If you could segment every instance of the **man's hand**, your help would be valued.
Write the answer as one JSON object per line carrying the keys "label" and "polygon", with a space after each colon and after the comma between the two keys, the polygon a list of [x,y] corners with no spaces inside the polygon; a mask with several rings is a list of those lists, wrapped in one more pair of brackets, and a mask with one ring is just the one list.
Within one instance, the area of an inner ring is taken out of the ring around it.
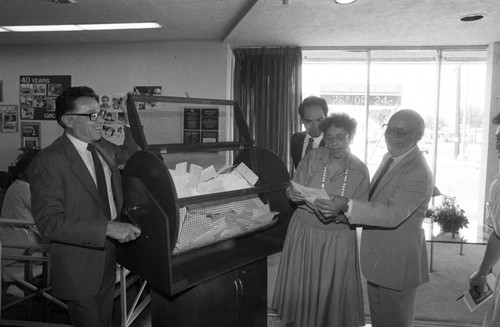
{"label": "man's hand", "polygon": [[129,242],[138,238],[141,234],[141,230],[137,227],[131,224],[127,223],[114,221],[110,221],[107,225],[106,232],[106,236],[117,240],[121,243]]}
{"label": "man's hand", "polygon": [[322,215],[326,217],[335,216],[342,212],[347,212],[348,208],[348,199],[342,196],[332,196],[329,200],[323,199],[319,199],[319,198],[315,200],[315,205],[317,206],[318,210]]}

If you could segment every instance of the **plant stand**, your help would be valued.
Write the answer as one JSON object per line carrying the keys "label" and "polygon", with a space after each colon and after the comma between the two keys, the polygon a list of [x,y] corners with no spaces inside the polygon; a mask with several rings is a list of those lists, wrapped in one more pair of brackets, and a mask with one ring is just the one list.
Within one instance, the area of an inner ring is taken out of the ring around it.
{"label": "plant stand", "polygon": [[459,234],[459,229],[449,229],[442,227],[441,226],[442,231],[446,233],[451,233],[452,235],[452,239],[455,239],[455,234]]}

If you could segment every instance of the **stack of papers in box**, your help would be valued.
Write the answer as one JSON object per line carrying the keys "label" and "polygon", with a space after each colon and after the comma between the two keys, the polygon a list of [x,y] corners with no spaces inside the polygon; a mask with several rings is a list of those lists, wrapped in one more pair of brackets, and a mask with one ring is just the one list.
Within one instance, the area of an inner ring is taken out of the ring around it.
{"label": "stack of papers in box", "polygon": [[178,253],[187,250],[197,248],[241,235],[265,226],[274,223],[273,218],[279,213],[270,210],[269,205],[263,203],[257,195],[248,195],[231,202],[227,199],[192,205],[181,209],[179,213],[182,216],[180,220],[181,224],[177,243],[173,252]]}
{"label": "stack of papers in box", "polygon": [[177,193],[178,198],[229,191],[243,189],[251,187],[257,182],[258,176],[243,163],[241,163],[235,167],[231,166],[223,167],[220,171],[216,172],[213,166],[204,169],[197,165],[191,164],[189,172],[187,170],[187,162],[177,164],[175,170],[169,170],[173,180]]}

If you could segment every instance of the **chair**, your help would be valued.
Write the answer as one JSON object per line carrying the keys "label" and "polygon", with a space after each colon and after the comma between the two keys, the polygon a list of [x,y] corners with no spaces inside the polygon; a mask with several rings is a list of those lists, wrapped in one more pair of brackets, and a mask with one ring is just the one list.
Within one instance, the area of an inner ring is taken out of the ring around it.
{"label": "chair", "polygon": [[[67,305],[50,294],[50,268],[49,245],[39,244],[34,244],[29,227],[33,224],[23,223],[14,219],[0,218],[0,225],[13,223],[23,228],[0,233],[1,276],[4,284],[17,285],[24,291],[24,295],[6,304],[0,303],[2,312],[25,301],[29,301],[36,296],[42,296],[62,308],[67,309]],[[131,273],[122,266],[117,265],[117,287],[115,291],[115,299],[120,298],[120,315],[121,321],[120,326],[129,327],[150,302],[150,296],[146,289],[146,282],[141,280],[137,275]],[[70,326],[65,324],[42,323],[37,321],[1,319],[0,325],[17,326]],[[127,301],[128,288],[140,282],[140,288],[134,298],[132,304]],[[30,320],[32,311],[31,303],[27,303],[26,318]],[[46,310],[41,320],[47,320]],[[6,291],[0,288],[0,293],[4,295]]]}
{"label": "chair", "polygon": [[0,189],[2,189],[7,190],[13,180],[12,179],[12,174],[6,171],[0,171]]}
{"label": "chair", "polygon": [[[48,255],[49,245],[35,244],[31,238],[29,226],[33,224],[21,223],[17,220],[13,219],[0,218],[0,227],[3,223],[20,225],[21,228],[7,231],[0,233],[1,272],[3,285],[14,285],[23,291],[13,300],[1,305],[1,311],[4,312],[8,309],[20,304],[26,304],[25,312],[23,316],[26,320],[10,320],[2,319],[2,323],[11,326],[40,326],[41,323],[30,320],[33,310],[32,301],[35,296],[41,296],[51,301],[62,308],[67,309],[67,305],[50,294],[50,259]],[[43,313],[42,320],[46,320],[47,309]],[[5,286],[2,295],[6,293],[6,288]],[[59,324],[56,326],[71,326]]]}
{"label": "chair", "polygon": [[[138,318],[142,311],[146,309],[151,300],[151,296],[146,288],[147,281],[140,279],[138,275],[132,274],[129,270],[118,264],[117,267],[117,283],[119,283],[119,288],[115,292],[115,298],[120,297],[120,327],[129,327]],[[133,298],[133,302],[130,306],[127,299],[128,288],[136,283],[140,283],[140,288]]]}

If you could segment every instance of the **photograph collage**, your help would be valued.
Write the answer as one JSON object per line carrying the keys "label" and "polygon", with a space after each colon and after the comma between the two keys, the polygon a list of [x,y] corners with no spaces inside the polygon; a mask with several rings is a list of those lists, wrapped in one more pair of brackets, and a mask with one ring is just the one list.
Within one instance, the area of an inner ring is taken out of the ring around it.
{"label": "photograph collage", "polygon": [[105,111],[103,118],[102,132],[102,136],[108,140],[116,144],[122,144],[124,139],[124,114],[122,110],[121,101],[121,97],[116,95],[103,94],[99,96],[100,109]]}
{"label": "photograph collage", "polygon": [[60,95],[63,90],[71,85],[71,76],[67,75],[54,75],[50,76],[28,75],[21,75],[19,83],[20,119],[23,120],[51,120],[55,119],[56,98]]}

